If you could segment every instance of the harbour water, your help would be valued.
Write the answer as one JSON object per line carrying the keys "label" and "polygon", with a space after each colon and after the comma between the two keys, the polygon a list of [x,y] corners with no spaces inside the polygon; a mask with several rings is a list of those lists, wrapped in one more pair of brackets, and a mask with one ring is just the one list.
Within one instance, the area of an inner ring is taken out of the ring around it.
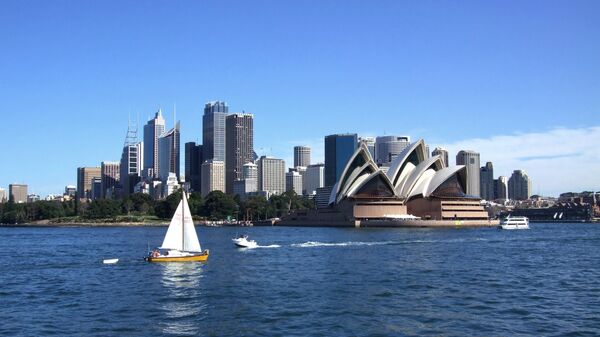
{"label": "harbour water", "polygon": [[[197,227],[202,246],[211,250],[209,263],[149,264],[141,260],[149,245],[156,246],[162,242],[166,227],[76,228],[0,228],[0,318],[0,336],[401,336],[405,335],[470,336],[600,336],[600,226],[588,224],[531,224],[531,230],[505,231],[490,228],[470,229],[411,229],[401,228],[373,229],[257,227],[253,228]],[[235,249],[230,239],[241,233],[248,234],[262,246],[251,250]],[[117,265],[102,265],[101,259],[120,258]]]}

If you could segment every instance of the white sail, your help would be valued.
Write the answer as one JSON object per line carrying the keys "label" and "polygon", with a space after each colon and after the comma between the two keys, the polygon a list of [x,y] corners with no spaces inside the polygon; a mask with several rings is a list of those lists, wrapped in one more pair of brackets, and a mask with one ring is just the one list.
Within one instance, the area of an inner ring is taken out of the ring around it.
{"label": "white sail", "polygon": [[192,252],[200,252],[201,248],[195,230],[190,210],[187,202],[187,198],[184,192],[182,200],[179,204],[171,221],[164,239],[163,243],[160,248],[163,249],[168,249]]}
{"label": "white sail", "polygon": [[197,235],[190,210],[188,204],[187,196],[184,191],[183,196],[183,204],[184,214],[183,221],[184,239],[184,243],[183,250],[190,252],[201,252],[201,247]]}
{"label": "white sail", "polygon": [[166,249],[183,250],[183,239],[182,241],[183,233],[183,220],[182,216],[183,212],[183,201],[180,202],[171,221],[166,234],[162,246],[159,248]]}

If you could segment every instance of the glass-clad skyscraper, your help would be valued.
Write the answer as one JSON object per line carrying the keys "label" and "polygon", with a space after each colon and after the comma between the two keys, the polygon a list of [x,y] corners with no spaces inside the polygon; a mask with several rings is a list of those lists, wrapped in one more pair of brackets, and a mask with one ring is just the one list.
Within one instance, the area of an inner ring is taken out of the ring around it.
{"label": "glass-clad skyscraper", "polygon": [[343,171],[348,161],[357,148],[357,143],[358,139],[357,134],[333,134],[325,137],[325,186],[333,186],[339,178]]}
{"label": "glass-clad skyscraper", "polygon": [[203,121],[203,150],[204,160],[212,160],[225,162],[226,158],[225,156],[226,130],[226,117],[228,113],[228,106],[226,102],[216,101],[212,102],[206,103],[204,110]]}

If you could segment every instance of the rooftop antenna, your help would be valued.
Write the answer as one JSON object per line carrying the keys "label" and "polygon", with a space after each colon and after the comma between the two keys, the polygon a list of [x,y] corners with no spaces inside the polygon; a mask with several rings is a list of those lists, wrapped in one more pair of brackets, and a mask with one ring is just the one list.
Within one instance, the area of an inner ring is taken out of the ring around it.
{"label": "rooftop antenna", "polygon": [[124,145],[124,147],[132,145],[136,145],[138,137],[137,136],[137,123],[133,123],[132,124],[130,115],[129,113],[128,120],[128,126],[125,140]]}

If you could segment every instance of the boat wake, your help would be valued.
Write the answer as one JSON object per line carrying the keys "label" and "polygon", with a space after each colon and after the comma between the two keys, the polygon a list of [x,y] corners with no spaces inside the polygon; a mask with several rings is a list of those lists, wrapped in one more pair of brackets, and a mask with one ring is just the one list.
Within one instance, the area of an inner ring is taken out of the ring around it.
{"label": "boat wake", "polygon": [[363,246],[384,245],[393,244],[395,243],[390,241],[372,242],[345,242],[333,243],[329,243],[314,241],[303,242],[305,243],[293,244],[290,246],[294,247],[325,247],[348,246]]}
{"label": "boat wake", "polygon": [[271,244],[273,245],[264,245],[266,246],[259,245],[253,248],[279,248],[282,246],[275,244]]}

